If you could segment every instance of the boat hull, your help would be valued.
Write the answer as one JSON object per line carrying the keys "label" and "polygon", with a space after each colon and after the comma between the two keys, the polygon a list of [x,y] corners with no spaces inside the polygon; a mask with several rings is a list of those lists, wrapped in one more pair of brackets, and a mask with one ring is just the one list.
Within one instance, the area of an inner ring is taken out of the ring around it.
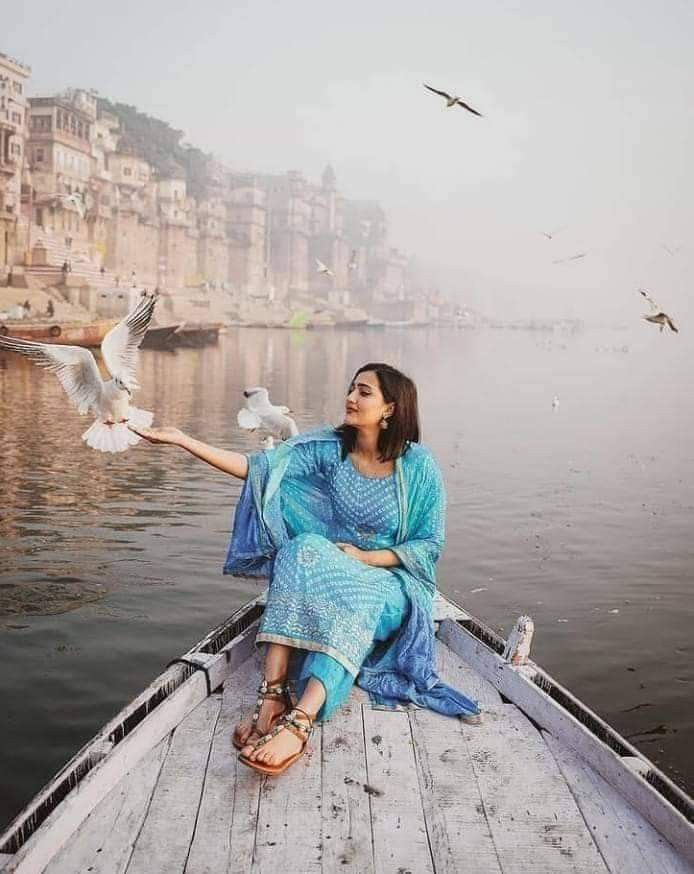
{"label": "boat hull", "polygon": [[6,322],[0,323],[0,335],[9,336],[19,339],[65,345],[73,345],[85,347],[98,347],[110,329],[117,324],[119,320],[102,320],[92,323],[76,323],[44,322],[38,323]]}

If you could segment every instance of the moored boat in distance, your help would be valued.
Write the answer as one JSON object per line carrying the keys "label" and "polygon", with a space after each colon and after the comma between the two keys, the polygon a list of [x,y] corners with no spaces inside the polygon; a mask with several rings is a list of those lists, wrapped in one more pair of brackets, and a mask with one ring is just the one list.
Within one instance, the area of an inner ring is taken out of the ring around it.
{"label": "moored boat in distance", "polygon": [[172,339],[177,346],[198,347],[217,343],[220,331],[223,326],[222,323],[190,323],[183,322],[174,332]]}
{"label": "moored boat in distance", "polygon": [[182,326],[181,322],[167,325],[158,325],[150,326],[145,335],[141,344],[141,348],[148,349],[171,349],[175,347],[176,343],[176,335]]}
{"label": "moored boat in distance", "polygon": [[539,871],[555,874],[691,874],[694,857],[694,802],[640,752],[529,658],[532,622],[521,616],[507,641],[440,594],[434,600],[437,671],[441,679],[479,700],[483,715],[480,726],[417,708],[384,709],[373,705],[357,686],[333,720],[317,726],[307,754],[280,779],[261,778],[239,762],[230,740],[234,725],[253,710],[260,667],[254,643],[265,597],[254,598],[180,657],[89,741],[0,835],[1,874],[68,874],[111,871],[132,874],[274,871],[424,872],[481,871],[515,874]]}
{"label": "moored boat in distance", "polygon": [[93,322],[32,321],[28,320],[0,322],[0,335],[13,337],[19,339],[40,342],[88,347],[98,347],[110,329],[118,323],[118,319],[103,319]]}

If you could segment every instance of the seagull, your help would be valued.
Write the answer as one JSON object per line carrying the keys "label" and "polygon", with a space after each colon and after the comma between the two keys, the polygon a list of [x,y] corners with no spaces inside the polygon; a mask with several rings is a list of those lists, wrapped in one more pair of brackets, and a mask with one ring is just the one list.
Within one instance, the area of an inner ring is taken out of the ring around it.
{"label": "seagull", "polygon": [[583,258],[587,256],[588,252],[587,251],[574,254],[574,255],[554,260],[552,263],[557,264],[569,262],[578,260]]}
{"label": "seagull", "polygon": [[83,197],[77,193],[75,193],[62,197],[62,198],[66,204],[70,204],[75,207],[83,220],[86,212],[86,206]]}
{"label": "seagull", "polygon": [[671,256],[675,256],[682,248],[682,246],[678,246],[674,248],[672,248],[662,243],[662,248]]}
{"label": "seagull", "polygon": [[549,240],[552,240],[556,234],[557,234],[564,229],[563,225],[562,227],[556,229],[549,232],[544,231],[542,232],[544,237]]}
{"label": "seagull", "polygon": [[665,326],[669,327],[673,332],[678,333],[678,329],[675,325],[670,316],[662,310],[645,289],[639,289],[639,293],[646,299],[651,309],[651,313],[642,316],[643,319],[659,325],[659,330],[661,334]]}
{"label": "seagull", "polygon": [[449,108],[457,104],[476,116],[483,117],[482,114],[463,101],[459,96],[451,95],[444,91],[438,90],[423,82],[424,87],[430,91],[446,99],[446,107]]}
{"label": "seagull", "polygon": [[111,376],[110,380],[103,380],[94,355],[90,350],[75,346],[42,343],[0,336],[0,348],[19,353],[52,372],[58,377],[66,393],[82,415],[91,412],[96,420],[81,436],[87,445],[102,452],[114,453],[123,451],[140,441],[140,437],[128,428],[129,424],[139,427],[150,427],[154,413],[130,406],[130,397],[139,387],[136,377],[137,353],[153,315],[156,297],[152,296],[140,300],[135,308],[107,333],[101,345],[101,356]]}
{"label": "seagull", "polygon": [[329,276],[334,277],[334,272],[318,258],[315,258],[317,273]]}
{"label": "seagull", "polygon": [[288,407],[274,405],[270,402],[267,387],[254,387],[245,389],[243,394],[246,399],[246,406],[240,409],[237,416],[238,425],[243,429],[252,431],[261,428],[273,436],[283,440],[295,436],[299,433],[296,423],[289,415],[290,411]]}
{"label": "seagull", "polygon": [[559,408],[560,403],[558,395],[553,396],[552,404],[552,408],[555,410]]}

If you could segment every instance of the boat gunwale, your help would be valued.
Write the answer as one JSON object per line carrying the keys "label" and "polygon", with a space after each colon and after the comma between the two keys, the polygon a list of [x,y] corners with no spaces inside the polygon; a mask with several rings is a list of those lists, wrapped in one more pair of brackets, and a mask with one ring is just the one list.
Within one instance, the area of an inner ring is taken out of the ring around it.
{"label": "boat gunwale", "polygon": [[[175,659],[170,665],[96,733],[50,780],[17,815],[0,834],[0,854],[14,854],[21,848],[71,792],[84,780],[113,748],[121,742],[194,674],[200,668],[193,663],[187,664]],[[255,622],[262,613],[262,598],[256,597],[243,605],[226,620],[209,632],[180,658],[185,659],[198,654],[216,655]]]}
{"label": "boat gunwale", "polygon": [[[629,756],[638,759],[648,767],[648,772],[644,777],[652,786],[663,797],[691,823],[694,823],[694,801],[655,764],[615,729],[534,661],[529,659],[527,664],[530,669],[527,673],[528,678],[564,710],[579,721],[591,734],[621,757]],[[498,634],[475,618],[468,615],[465,619],[452,620],[499,656],[503,654],[505,642]],[[511,702],[522,710],[522,706]]]}

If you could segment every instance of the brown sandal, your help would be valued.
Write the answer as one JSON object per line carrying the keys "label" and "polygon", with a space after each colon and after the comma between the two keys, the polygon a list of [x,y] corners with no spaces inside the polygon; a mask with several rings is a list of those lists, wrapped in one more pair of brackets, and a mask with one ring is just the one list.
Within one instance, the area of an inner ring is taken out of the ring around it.
{"label": "brown sandal", "polygon": [[245,741],[241,742],[238,736],[239,726],[235,728],[232,738],[233,745],[239,750],[248,745],[254,746],[262,736],[256,727],[263,702],[267,699],[284,701],[285,707],[284,711],[272,717],[268,729],[272,730],[280,718],[284,716],[292,706],[290,683],[279,681],[270,683],[264,676],[258,690],[258,696],[255,709],[252,718],[252,728]]}
{"label": "brown sandal", "polygon": [[[289,756],[283,761],[275,766],[251,760],[240,753],[239,761],[262,774],[276,776],[284,772],[305,753],[313,728],[314,718],[298,707],[294,707],[290,712],[284,714],[277,725],[254,744],[254,750],[267,743],[283,730],[291,731],[302,743],[301,749],[296,753]],[[308,720],[308,725],[296,719],[296,714],[300,714]]]}

